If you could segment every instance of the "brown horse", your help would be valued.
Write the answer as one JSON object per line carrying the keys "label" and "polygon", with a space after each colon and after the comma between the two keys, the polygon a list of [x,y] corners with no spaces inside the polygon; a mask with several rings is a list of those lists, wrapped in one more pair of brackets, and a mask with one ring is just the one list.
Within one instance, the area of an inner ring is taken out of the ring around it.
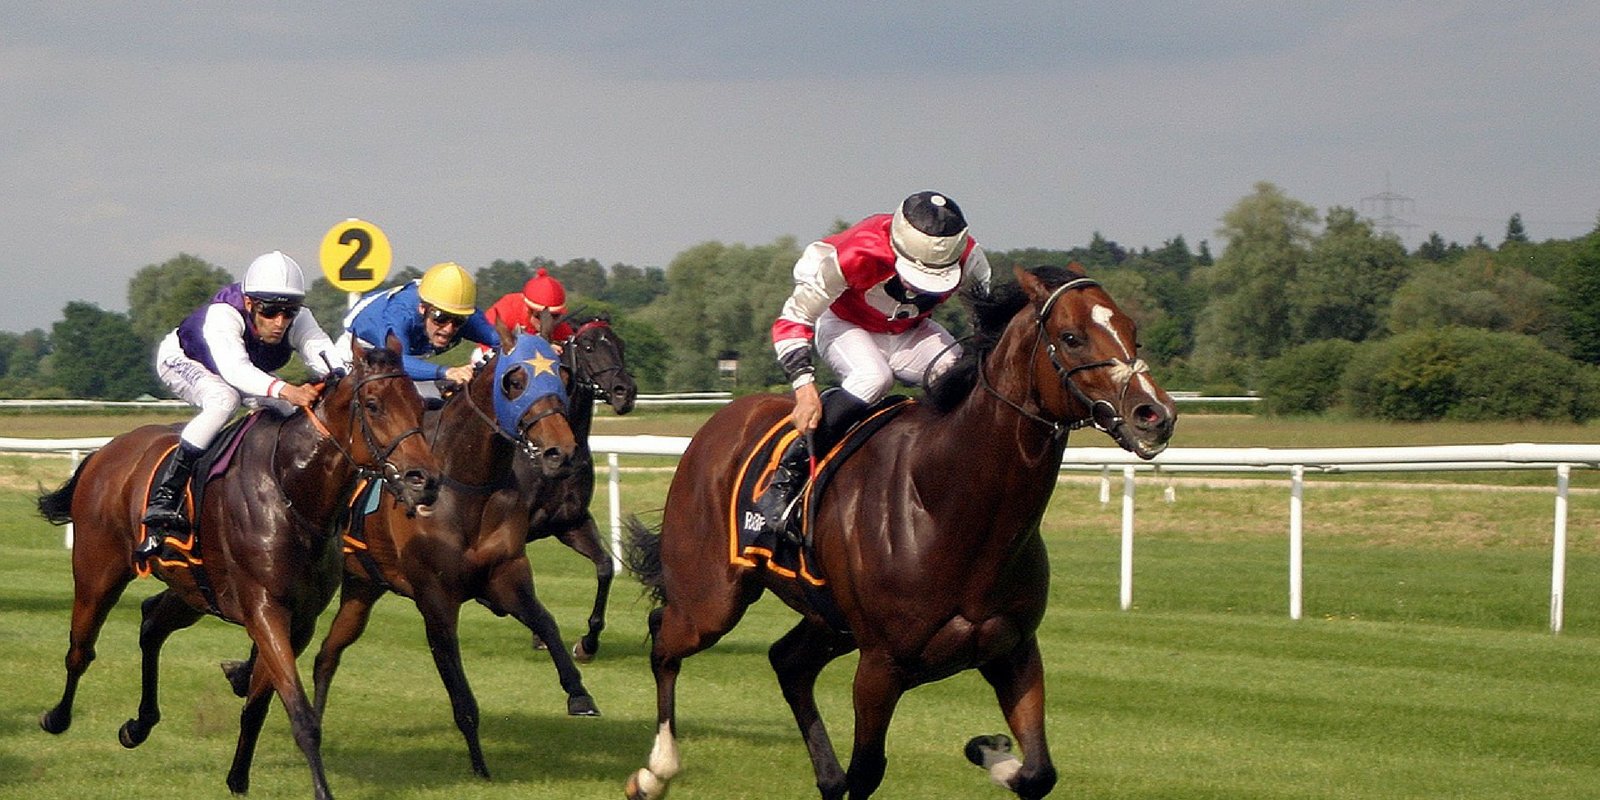
{"label": "brown horse", "polygon": [[[976,667],[992,686],[1024,758],[1018,763],[1005,736],[975,738],[967,755],[1021,798],[1042,798],[1057,780],[1045,738],[1043,669],[1035,632],[1045,610],[1049,572],[1039,526],[1055,484],[1068,429],[1092,424],[1143,458],[1163,450],[1176,421],[1173,404],[1137,357],[1134,324],[1095,282],[1072,271],[1042,267],[1016,273],[1018,285],[1000,287],[993,297],[969,296],[977,312],[977,341],[921,401],[895,418],[842,464],[807,530],[814,543],[813,561],[845,631],[807,601],[799,585],[769,569],[729,564],[730,506],[737,471],[754,438],[782,423],[793,407],[790,398],[768,395],[741,398],[718,412],[697,433],[683,455],[668,494],[659,538],[635,523],[627,563],[664,604],[649,617],[658,711],[656,738],[646,766],[630,776],[626,791],[633,800],[661,798],[679,768],[674,686],[685,658],[716,643],[766,589],[803,615],[799,623],[769,649],[769,659],[803,736],[822,798],[866,798],[880,785],[886,768],[885,737],[896,704],[905,690]],[[814,700],[815,681],[826,663],[857,648],[861,653],[854,681],[855,735],[848,771],[842,770]]]}
{"label": "brown horse", "polygon": [[[551,654],[572,716],[594,716],[600,714],[562,640],[554,618],[537,598],[525,549],[530,513],[548,484],[570,481],[575,474],[578,445],[566,419],[567,397],[558,373],[559,357],[544,338],[501,329],[502,351],[479,367],[471,381],[429,416],[424,429],[440,463],[442,489],[432,517],[415,519],[390,508],[365,516],[346,535],[344,577],[338,610],[313,664],[315,711],[323,714],[342,655],[363,633],[375,603],[390,591],[412,599],[423,617],[426,637],[476,774],[489,778],[478,735],[479,709],[462,665],[458,633],[460,605],[475,599],[499,616],[511,615],[535,633],[535,642],[552,642]],[[244,689],[254,664],[255,653],[248,661],[223,664],[236,692]],[[496,406],[520,399],[523,406],[503,416]]]}
{"label": "brown horse", "polygon": [[[207,486],[195,514],[194,550],[200,564],[155,557],[151,570],[168,586],[141,603],[142,694],[137,717],[123,724],[118,739],[129,749],[142,743],[161,718],[157,700],[160,649],[168,636],[210,614],[245,627],[267,668],[254,675],[241,716],[238,743],[226,784],[233,793],[246,793],[255,744],[274,692],[283,700],[296,742],[310,765],[316,798],[330,798],[320,754],[320,723],[301,685],[295,659],[312,637],[317,617],[330,599],[339,574],[336,543],[328,528],[358,477],[380,479],[409,513],[426,514],[438,490],[434,457],[420,433],[424,402],[402,370],[397,351],[356,349],[350,374],[328,382],[312,412],[282,417],[266,413],[241,437],[229,469]],[[73,563],[75,594],[63,697],[39,722],[46,731],[59,734],[69,728],[77,683],[94,657],[94,642],[107,615],[136,573],[132,554],[151,476],[162,458],[178,442],[175,426],[145,426],[119,436],[87,458],[62,488],[39,499],[39,511],[54,524],[76,523]]]}

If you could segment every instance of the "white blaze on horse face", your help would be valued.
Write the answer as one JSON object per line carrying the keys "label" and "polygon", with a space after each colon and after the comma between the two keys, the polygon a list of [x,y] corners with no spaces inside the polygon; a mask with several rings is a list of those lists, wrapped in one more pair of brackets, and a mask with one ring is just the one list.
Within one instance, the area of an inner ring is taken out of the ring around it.
{"label": "white blaze on horse face", "polygon": [[1140,359],[1135,358],[1135,352],[1129,343],[1123,341],[1117,330],[1110,324],[1116,313],[1112,308],[1102,305],[1095,305],[1091,311],[1091,319],[1105,330],[1124,352],[1124,359],[1112,366],[1112,378],[1119,384],[1126,385],[1136,378],[1140,381],[1141,389],[1148,394],[1154,395],[1155,387],[1148,375],[1148,366]]}

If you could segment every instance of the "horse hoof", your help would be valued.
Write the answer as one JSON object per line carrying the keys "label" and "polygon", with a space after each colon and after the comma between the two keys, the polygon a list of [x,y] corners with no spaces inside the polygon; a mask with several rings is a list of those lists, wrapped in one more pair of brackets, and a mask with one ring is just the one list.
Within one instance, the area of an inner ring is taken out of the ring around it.
{"label": "horse hoof", "polygon": [[124,748],[131,749],[135,748],[142,744],[148,736],[150,730],[139,725],[138,720],[130,719],[119,728],[118,737],[119,742]]}
{"label": "horse hoof", "polygon": [[48,733],[58,735],[64,732],[71,726],[71,715],[70,711],[63,713],[55,709],[42,713],[39,719],[40,727]]}
{"label": "horse hoof", "polygon": [[544,641],[538,637],[534,637],[533,644],[533,649],[536,651],[547,651],[548,647]]}
{"label": "horse hoof", "polygon": [[590,695],[580,695],[568,696],[568,716],[597,717],[601,715],[600,711]]}
{"label": "horse hoof", "polygon": [[630,775],[625,787],[625,794],[628,800],[660,800],[666,796],[667,785],[647,769],[641,769]]}
{"label": "horse hoof", "polygon": [[221,662],[219,666],[229,683],[234,694],[238,697],[243,698],[247,696],[252,671],[245,669],[249,662],[235,660]]}
{"label": "horse hoof", "polygon": [[964,751],[966,757],[974,766],[986,767],[985,752],[1009,753],[1012,749],[1012,740],[1005,733],[992,735],[973,737],[966,745]]}
{"label": "horse hoof", "polygon": [[226,782],[230,792],[235,795],[244,795],[248,793],[249,783],[248,773],[237,777],[230,772]]}
{"label": "horse hoof", "polygon": [[574,646],[572,650],[572,654],[576,662],[586,664],[592,662],[598,650],[598,643],[592,649],[586,646],[584,640],[580,639]]}

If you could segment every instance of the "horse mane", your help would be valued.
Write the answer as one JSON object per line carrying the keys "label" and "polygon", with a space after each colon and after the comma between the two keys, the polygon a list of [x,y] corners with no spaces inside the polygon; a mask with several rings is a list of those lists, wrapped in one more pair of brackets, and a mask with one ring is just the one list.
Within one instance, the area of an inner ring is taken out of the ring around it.
{"label": "horse mane", "polygon": [[[1009,323],[1030,301],[1026,293],[1018,283],[1007,282],[986,291],[977,286],[969,287],[960,294],[972,313],[974,331],[963,346],[961,355],[953,366],[926,388],[924,395],[935,411],[942,414],[952,411],[964,401],[977,386],[979,369],[987,355],[994,349]],[[1066,268],[1053,265],[1039,265],[1026,270],[1049,288],[1053,289],[1084,275],[1076,266]]]}

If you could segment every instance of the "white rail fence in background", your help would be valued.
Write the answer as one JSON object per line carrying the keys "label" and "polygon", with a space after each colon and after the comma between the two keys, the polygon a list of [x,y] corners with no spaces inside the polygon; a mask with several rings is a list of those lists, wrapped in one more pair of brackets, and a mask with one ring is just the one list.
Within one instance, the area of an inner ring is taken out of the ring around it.
{"label": "white rail fence in background", "polygon": [[[1514,443],[1510,444],[1391,447],[1281,449],[1273,448],[1171,448],[1149,463],[1125,451],[1110,447],[1067,448],[1062,471],[1100,471],[1100,502],[1110,502],[1112,469],[1120,470],[1123,479],[1120,575],[1120,603],[1124,611],[1132,607],[1133,574],[1134,488],[1139,472],[1167,474],[1183,472],[1281,474],[1289,476],[1289,615],[1298,621],[1302,615],[1304,478],[1307,471],[1323,473],[1551,469],[1556,477],[1553,521],[1550,614],[1550,631],[1561,632],[1563,625],[1570,470],[1600,468],[1600,445]],[[607,455],[609,516],[613,553],[621,550],[620,463],[621,455],[682,456],[688,437],[595,435],[590,438],[591,450]],[[59,440],[0,438],[0,451],[68,453],[74,461],[110,440],[106,437]],[[70,525],[66,545],[72,546]],[[1166,490],[1167,499],[1172,500],[1171,487]]]}

